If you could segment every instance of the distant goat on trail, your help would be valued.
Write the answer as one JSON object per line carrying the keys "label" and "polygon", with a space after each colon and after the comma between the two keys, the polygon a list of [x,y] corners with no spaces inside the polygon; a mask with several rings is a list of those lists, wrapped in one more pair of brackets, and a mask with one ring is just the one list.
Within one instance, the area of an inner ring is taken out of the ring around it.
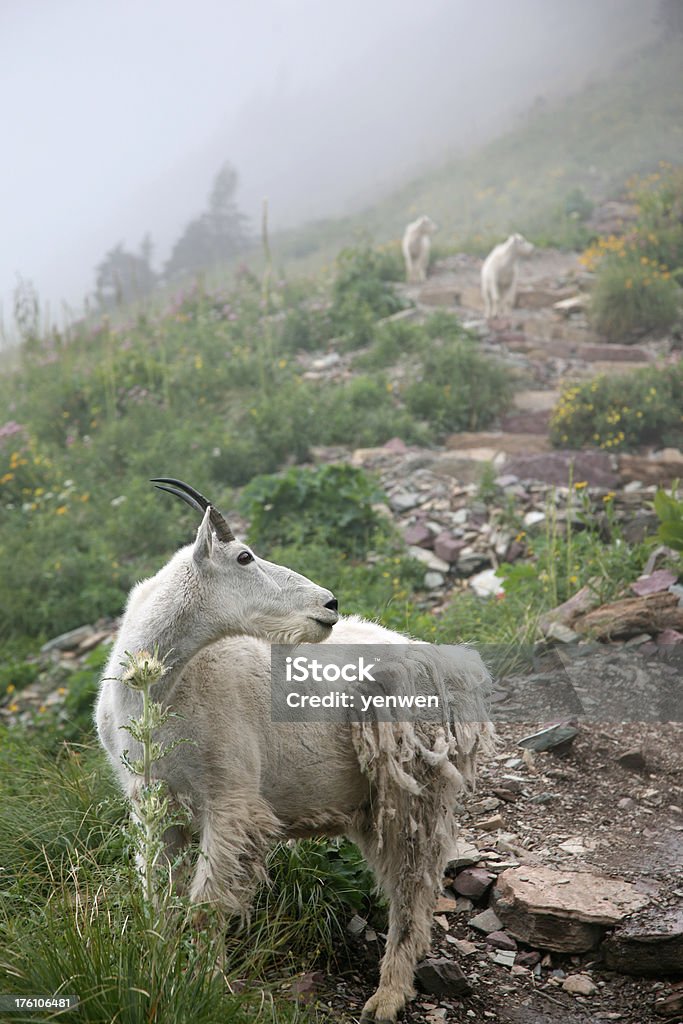
{"label": "distant goat on trail", "polygon": [[[226,913],[246,917],[256,884],[265,878],[266,851],[277,840],[345,834],[357,843],[390,900],[388,933],[378,989],[365,1005],[363,1020],[391,1022],[412,996],[415,964],[429,949],[435,892],[439,891],[446,862],[453,857],[456,833],[455,808],[464,788],[473,781],[477,755],[491,751],[493,732],[485,709],[489,675],[476,651],[462,645],[449,660],[430,645],[415,644],[415,656],[400,663],[431,674],[446,696],[442,722],[273,722],[271,712],[270,643],[326,642],[334,629],[334,643],[411,644],[410,639],[357,617],[339,618],[334,594],[287,568],[261,559],[234,536],[223,516],[196,490],[173,478],[159,478],[154,482],[204,514],[194,544],[181,548],[155,576],[134,586],[102,681],[96,711],[97,730],[124,790],[134,803],[138,783],[121,762],[125,747],[137,758],[140,746],[121,728],[141,712],[142,695],[122,682],[124,653],[159,648],[168,670],[155,686],[154,699],[177,712],[155,736],[167,749],[175,740],[186,739],[153,766],[156,777],[166,782],[172,802],[188,810],[202,850],[194,867],[189,897],[195,902],[216,902]],[[172,862],[192,837],[176,825],[166,833],[166,856]]]}
{"label": "distant goat on trail", "polygon": [[484,304],[485,316],[489,318],[512,310],[516,301],[518,263],[520,258],[529,256],[535,247],[520,234],[516,233],[509,236],[506,241],[496,246],[485,259],[481,271],[481,287]]}
{"label": "distant goat on trail", "polygon": [[402,249],[406,266],[406,275],[408,283],[417,283],[426,281],[431,247],[431,237],[439,228],[428,216],[424,215],[407,225],[405,230],[402,243]]}

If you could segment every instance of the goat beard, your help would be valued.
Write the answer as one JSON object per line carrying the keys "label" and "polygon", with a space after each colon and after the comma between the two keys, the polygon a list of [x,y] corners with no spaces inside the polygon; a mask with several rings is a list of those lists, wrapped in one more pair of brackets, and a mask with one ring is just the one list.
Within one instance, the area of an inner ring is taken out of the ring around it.
{"label": "goat beard", "polygon": [[268,642],[292,645],[298,645],[304,643],[316,643],[324,641],[330,636],[333,627],[320,624],[305,616],[292,614],[289,621],[283,620],[282,616],[262,616],[250,620],[248,629],[244,629],[245,633]]}

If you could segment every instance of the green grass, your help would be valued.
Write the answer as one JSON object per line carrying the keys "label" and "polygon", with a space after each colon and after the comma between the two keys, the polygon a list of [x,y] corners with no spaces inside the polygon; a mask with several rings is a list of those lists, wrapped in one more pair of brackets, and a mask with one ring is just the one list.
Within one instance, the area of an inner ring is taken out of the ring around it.
{"label": "green grass", "polygon": [[[329,960],[353,912],[371,913],[377,904],[372,895],[373,881],[357,852],[350,844],[313,841],[275,848],[269,862],[272,884],[261,889],[246,933],[199,930],[191,922],[191,909],[176,899],[169,904],[169,926],[161,941],[152,928],[131,863],[124,827],[127,808],[114,786],[103,755],[90,747],[64,748],[58,757],[43,749],[40,735],[0,727],[0,850],[3,897],[0,907],[0,988],[18,995],[61,992],[80,995],[80,1010],[61,1019],[103,1024],[118,1020],[130,1024],[214,1024],[219,1020],[244,1024],[251,1021],[295,1022],[317,1020],[315,1011],[301,1011],[277,989],[300,971]],[[238,996],[229,992],[237,979],[247,980]],[[216,972],[218,957],[223,956],[222,971]],[[38,1013],[27,1020],[46,1020]]]}

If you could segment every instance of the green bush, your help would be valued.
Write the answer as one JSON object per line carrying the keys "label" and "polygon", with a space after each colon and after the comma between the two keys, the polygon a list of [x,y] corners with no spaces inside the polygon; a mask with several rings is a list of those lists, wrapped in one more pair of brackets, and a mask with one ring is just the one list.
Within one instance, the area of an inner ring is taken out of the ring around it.
{"label": "green bush", "polygon": [[586,220],[591,216],[594,206],[593,202],[580,187],[575,187],[566,195],[564,205],[564,211],[567,216],[582,221]]}
{"label": "green bush", "polygon": [[407,355],[420,351],[427,342],[427,336],[423,325],[404,320],[382,324],[374,329],[372,343],[368,350],[355,358],[353,365],[365,369],[380,369],[394,365]]}
{"label": "green bush", "polygon": [[625,235],[600,237],[582,255],[581,262],[596,273],[596,282],[591,301],[590,314],[595,327],[611,341],[628,340],[630,336],[653,330],[666,330],[675,323],[680,312],[681,296],[676,282],[680,279],[683,260],[683,168],[675,168],[663,163],[660,170],[642,179],[632,179],[630,196],[637,207],[637,218],[632,228]]}
{"label": "green bush", "polygon": [[628,341],[631,336],[654,330],[666,330],[676,322],[679,310],[680,295],[678,286],[666,269],[662,270],[650,263],[647,257],[632,257],[620,258],[613,256],[604,259],[599,269],[590,304],[591,319],[596,329],[611,341]]}
{"label": "green bush", "polygon": [[287,352],[294,352],[302,350],[309,351],[323,348],[334,334],[327,311],[322,309],[310,309],[300,305],[286,314],[280,329],[280,341],[282,349]]}
{"label": "green bush", "polygon": [[405,388],[403,397],[409,411],[429,423],[440,436],[455,431],[484,429],[493,423],[509,406],[512,395],[511,371],[502,363],[480,353],[474,343],[464,336],[460,340],[434,345],[423,354],[421,379]]}
{"label": "green bush", "polygon": [[357,348],[370,342],[375,321],[399,311],[403,305],[389,284],[395,274],[392,263],[381,253],[367,245],[345,249],[338,255],[335,280],[333,285],[330,318],[334,333],[341,336],[345,348]]}
{"label": "green bush", "polygon": [[554,445],[561,447],[597,446],[606,450],[624,450],[647,444],[679,446],[683,441],[683,363],[661,369],[650,367],[621,376],[599,376],[590,381],[565,387],[551,418],[550,435]]}
{"label": "green bush", "polygon": [[304,544],[310,541],[329,545],[350,555],[361,555],[374,543],[378,535],[385,538],[389,533],[387,520],[378,513],[374,506],[383,499],[383,492],[363,471],[348,465],[333,464],[311,469],[293,468],[279,475],[256,477],[241,493],[240,508],[251,521],[249,538],[254,544],[270,548],[278,544]]}
{"label": "green bush", "polygon": [[654,508],[659,520],[659,525],[657,535],[658,540],[674,550],[683,552],[683,501],[677,499],[674,486],[670,495],[660,488],[657,492],[654,501]]}
{"label": "green bush", "polygon": [[639,211],[637,240],[640,251],[651,259],[673,269],[683,267],[683,167],[674,167],[663,161],[659,170],[644,178],[631,183]]}
{"label": "green bush", "polygon": [[427,432],[406,409],[401,407],[390,383],[382,377],[359,376],[340,386],[319,393],[318,397],[315,435],[319,444],[338,444],[356,447],[374,447],[384,443],[393,437],[401,437],[405,442],[424,443],[427,439]]}

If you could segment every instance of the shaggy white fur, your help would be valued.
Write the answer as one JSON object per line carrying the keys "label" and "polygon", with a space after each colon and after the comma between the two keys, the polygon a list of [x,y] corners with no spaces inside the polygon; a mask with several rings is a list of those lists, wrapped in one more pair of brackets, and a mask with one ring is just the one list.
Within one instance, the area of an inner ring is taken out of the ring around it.
{"label": "shaggy white fur", "polygon": [[[392,1021],[413,993],[414,965],[429,947],[433,903],[447,860],[452,857],[457,829],[454,811],[459,792],[473,781],[477,754],[490,750],[493,733],[485,711],[489,676],[478,654],[469,647],[451,648],[451,656],[427,645],[414,645],[414,655],[401,661],[405,687],[416,689],[428,681],[443,697],[441,722],[273,723],[271,716],[270,641],[407,644],[408,638],[356,617],[340,619],[330,637],[330,593],[288,570],[257,559],[240,569],[251,572],[250,582],[239,583],[234,566],[247,547],[236,540],[225,544],[207,535],[209,523],[206,515],[194,547],[183,548],[154,579],[143,582],[132,592],[117,641],[102,680],[96,715],[99,734],[125,791],[134,798],[136,781],[121,765],[123,748],[137,757],[136,745],[121,726],[140,711],[141,696],[121,682],[123,651],[158,647],[162,655],[172,650],[169,673],[155,686],[155,698],[176,711],[157,739],[165,746],[186,738],[155,765],[155,775],[167,782],[173,800],[188,809],[202,849],[189,887],[192,900],[216,902],[231,914],[247,916],[255,885],[264,877],[266,851],[276,839],[346,834],[358,844],[390,901],[389,931],[378,990],[365,1005],[365,1020]],[[172,861],[190,838],[181,828],[173,828],[167,836],[167,857]]]}
{"label": "shaggy white fur", "polygon": [[496,246],[486,258],[481,269],[481,287],[485,313],[487,318],[512,310],[516,301],[518,265],[520,257],[529,256],[535,248],[520,234],[516,233],[508,237],[506,241]]}
{"label": "shaggy white fur", "polygon": [[406,275],[408,283],[419,283],[426,280],[431,248],[431,237],[438,229],[436,224],[428,216],[424,215],[407,225],[402,242],[402,249],[406,266]]}

